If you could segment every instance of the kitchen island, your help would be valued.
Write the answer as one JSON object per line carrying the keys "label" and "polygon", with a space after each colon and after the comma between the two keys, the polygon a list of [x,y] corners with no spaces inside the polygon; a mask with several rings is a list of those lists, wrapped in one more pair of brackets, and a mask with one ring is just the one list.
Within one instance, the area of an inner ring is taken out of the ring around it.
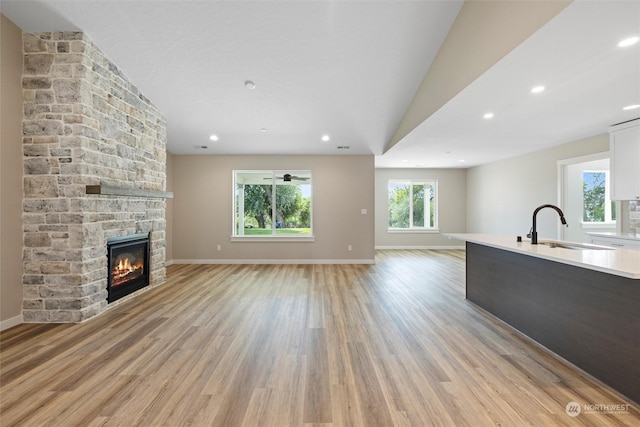
{"label": "kitchen island", "polygon": [[532,245],[529,241],[517,242],[515,236],[503,236],[476,234],[448,234],[449,237],[466,241],[466,298],[546,348],[637,403],[640,399],[640,252],[624,249],[610,249],[594,246],[576,244],[572,249],[546,244]]}

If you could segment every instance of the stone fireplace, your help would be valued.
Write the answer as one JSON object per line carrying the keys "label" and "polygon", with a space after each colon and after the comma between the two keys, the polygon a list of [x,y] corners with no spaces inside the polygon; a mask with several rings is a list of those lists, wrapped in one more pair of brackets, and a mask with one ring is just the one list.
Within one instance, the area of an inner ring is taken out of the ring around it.
{"label": "stone fireplace", "polygon": [[[22,79],[24,106],[23,133],[23,241],[23,317],[25,322],[80,322],[99,314],[115,299],[108,297],[109,273],[107,242],[124,236],[144,234],[150,237],[148,248],[148,280],[151,287],[165,282],[166,123],[158,110],[82,32],[48,32],[23,35],[24,62]],[[90,188],[108,188],[112,191],[89,191]]]}

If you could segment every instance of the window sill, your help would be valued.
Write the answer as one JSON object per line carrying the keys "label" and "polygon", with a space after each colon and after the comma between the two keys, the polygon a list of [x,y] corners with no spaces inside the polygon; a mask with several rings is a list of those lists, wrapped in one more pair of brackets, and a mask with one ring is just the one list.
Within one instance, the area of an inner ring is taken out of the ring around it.
{"label": "window sill", "polygon": [[596,222],[581,222],[581,227],[584,229],[615,229],[616,227],[616,222],[604,222],[600,223]]}
{"label": "window sill", "polygon": [[440,233],[440,229],[387,229],[387,232],[391,234],[420,234],[422,233],[427,234],[431,234]]}
{"label": "window sill", "polygon": [[231,242],[315,242],[315,236],[273,236],[231,236],[230,239]]}

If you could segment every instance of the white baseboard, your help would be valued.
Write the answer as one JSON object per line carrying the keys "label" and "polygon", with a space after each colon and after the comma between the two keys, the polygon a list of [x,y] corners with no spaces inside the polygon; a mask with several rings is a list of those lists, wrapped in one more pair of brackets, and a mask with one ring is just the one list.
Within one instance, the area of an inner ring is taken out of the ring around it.
{"label": "white baseboard", "polygon": [[465,249],[465,245],[450,245],[446,246],[440,245],[427,245],[425,246],[421,245],[417,246],[401,245],[395,246],[397,245],[390,245],[388,246],[384,245],[379,246],[375,246],[375,250],[392,250],[396,249],[405,250],[448,250]]}
{"label": "white baseboard", "polygon": [[22,314],[19,315],[2,321],[0,321],[0,331],[3,331],[10,328],[18,325],[24,323]]}
{"label": "white baseboard", "polygon": [[375,259],[179,259],[171,261],[171,264],[375,264]]}
{"label": "white baseboard", "polygon": [[[375,264],[375,259],[173,259],[165,262],[166,267],[177,264]],[[375,250],[386,250],[399,249],[410,250],[414,249],[421,250],[444,250],[465,249],[465,245],[435,246],[405,246],[376,246]]]}

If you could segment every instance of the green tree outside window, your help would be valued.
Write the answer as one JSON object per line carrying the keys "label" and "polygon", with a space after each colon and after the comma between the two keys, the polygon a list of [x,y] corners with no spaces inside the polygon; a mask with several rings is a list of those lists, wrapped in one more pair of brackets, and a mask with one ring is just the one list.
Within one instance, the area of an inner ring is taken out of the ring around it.
{"label": "green tree outside window", "polygon": [[311,235],[311,171],[299,171],[290,174],[288,179],[283,178],[288,174],[278,171],[234,171],[235,193],[234,205],[235,217],[234,236],[258,235],[263,236],[288,235],[292,234],[301,235]]}
{"label": "green tree outside window", "polygon": [[608,187],[608,171],[583,171],[583,222],[595,223],[602,222],[613,222],[616,218],[615,201],[609,200]]}
{"label": "green tree outside window", "polygon": [[436,228],[436,182],[432,181],[390,180],[388,186],[388,209],[389,221],[388,225],[389,229],[431,229]]}

